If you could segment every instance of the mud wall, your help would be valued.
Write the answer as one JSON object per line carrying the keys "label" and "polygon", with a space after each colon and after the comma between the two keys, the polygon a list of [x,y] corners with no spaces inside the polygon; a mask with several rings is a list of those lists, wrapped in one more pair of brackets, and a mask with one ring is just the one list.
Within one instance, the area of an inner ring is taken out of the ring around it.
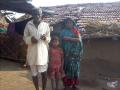
{"label": "mud wall", "polygon": [[114,40],[111,38],[103,38],[99,39],[94,39],[84,40],[84,55],[83,59],[91,60],[94,59],[101,59],[109,61],[113,63],[118,63],[116,64],[120,63],[120,40]]}

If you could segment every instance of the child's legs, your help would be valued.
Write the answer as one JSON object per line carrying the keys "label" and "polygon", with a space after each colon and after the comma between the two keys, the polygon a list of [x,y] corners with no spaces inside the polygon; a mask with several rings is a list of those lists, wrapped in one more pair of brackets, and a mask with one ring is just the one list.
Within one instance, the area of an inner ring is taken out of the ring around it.
{"label": "child's legs", "polygon": [[60,71],[56,71],[55,76],[56,89],[57,90],[59,89],[60,82],[61,76],[62,75]]}
{"label": "child's legs", "polygon": [[51,82],[52,90],[55,90],[55,86],[56,88],[55,83],[55,78],[51,78]]}
{"label": "child's legs", "polygon": [[52,90],[55,90],[56,86],[55,85],[55,72],[54,68],[50,68],[49,71],[49,75],[51,82]]}
{"label": "child's legs", "polygon": [[60,79],[59,78],[55,78],[56,88],[56,90],[60,89],[59,88],[60,83]]}

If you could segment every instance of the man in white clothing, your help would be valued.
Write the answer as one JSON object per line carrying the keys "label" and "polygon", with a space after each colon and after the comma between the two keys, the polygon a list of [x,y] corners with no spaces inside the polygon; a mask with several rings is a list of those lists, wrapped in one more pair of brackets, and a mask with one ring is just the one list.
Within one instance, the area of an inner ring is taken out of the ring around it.
{"label": "man in white clothing", "polygon": [[28,45],[27,56],[27,62],[30,67],[32,75],[34,85],[35,85],[36,90],[40,90],[39,87],[39,78],[41,74],[42,77],[42,90],[45,90],[46,86],[47,78],[47,74],[46,70],[47,72],[48,62],[48,45],[50,41],[51,37],[50,39],[50,28],[48,23],[42,21],[42,10],[38,9],[34,9],[32,13],[33,19],[34,20],[29,21],[26,25],[24,32],[24,40],[27,45]]}

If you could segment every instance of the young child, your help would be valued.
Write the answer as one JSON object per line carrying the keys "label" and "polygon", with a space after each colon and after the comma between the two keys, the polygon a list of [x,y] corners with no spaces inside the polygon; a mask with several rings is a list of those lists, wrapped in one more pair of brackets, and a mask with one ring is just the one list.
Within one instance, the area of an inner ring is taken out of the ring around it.
{"label": "young child", "polygon": [[58,90],[58,88],[59,82],[63,73],[63,52],[61,48],[59,47],[60,41],[58,37],[57,36],[53,36],[51,42],[51,44],[49,50],[49,57],[50,61],[49,62],[48,73],[51,80],[52,90]]}

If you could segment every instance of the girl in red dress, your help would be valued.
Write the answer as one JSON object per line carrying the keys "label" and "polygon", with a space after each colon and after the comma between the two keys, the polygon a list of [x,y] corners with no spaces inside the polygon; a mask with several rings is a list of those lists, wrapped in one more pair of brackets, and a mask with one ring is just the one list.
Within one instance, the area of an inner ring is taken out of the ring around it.
{"label": "girl in red dress", "polygon": [[57,36],[53,36],[51,42],[51,44],[49,50],[49,60],[50,58],[49,64],[48,73],[51,80],[52,89],[54,90],[58,90],[58,88],[59,82],[63,73],[63,52],[61,48],[59,47],[60,41],[58,37]]}

